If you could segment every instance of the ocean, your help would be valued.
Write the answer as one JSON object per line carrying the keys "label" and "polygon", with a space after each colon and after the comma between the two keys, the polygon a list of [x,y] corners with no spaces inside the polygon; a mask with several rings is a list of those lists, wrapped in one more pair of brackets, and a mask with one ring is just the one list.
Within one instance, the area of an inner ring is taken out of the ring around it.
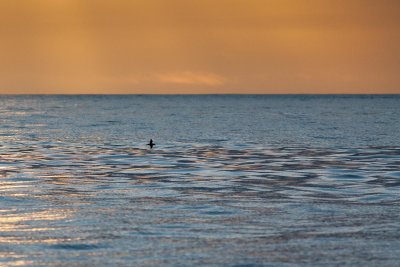
{"label": "ocean", "polygon": [[[0,266],[7,266],[325,266],[398,266],[400,261],[400,95],[110,95],[3,95],[0,101]],[[152,150],[146,145],[151,138],[157,144]]]}

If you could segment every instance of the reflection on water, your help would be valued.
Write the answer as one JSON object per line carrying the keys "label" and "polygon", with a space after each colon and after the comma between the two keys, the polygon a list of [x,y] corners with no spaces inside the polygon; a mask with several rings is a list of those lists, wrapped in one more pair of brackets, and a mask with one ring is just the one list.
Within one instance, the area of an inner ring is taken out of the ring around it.
{"label": "reflection on water", "polygon": [[6,266],[49,265],[53,266],[116,265],[230,265],[234,266],[271,264],[330,265],[395,265],[399,258],[396,253],[400,247],[399,203],[400,147],[373,147],[358,149],[265,148],[229,149],[222,146],[164,147],[151,150],[121,146],[57,144],[48,143],[44,146],[29,144],[22,148],[18,145],[2,146],[0,192],[1,209],[0,262]]}
{"label": "reflection on water", "polygon": [[[400,108],[400,96],[0,96],[0,266],[325,266],[397,266],[400,261]],[[145,145],[151,137],[157,144],[151,151]]]}

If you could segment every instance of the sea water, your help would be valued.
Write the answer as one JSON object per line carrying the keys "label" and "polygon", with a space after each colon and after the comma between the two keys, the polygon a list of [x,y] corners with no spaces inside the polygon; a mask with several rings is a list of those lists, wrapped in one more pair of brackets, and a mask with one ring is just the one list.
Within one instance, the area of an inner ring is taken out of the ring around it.
{"label": "sea water", "polygon": [[[225,95],[179,96],[118,95],[78,96],[0,96],[0,266],[398,266],[400,261],[400,96],[392,95],[290,95]],[[152,149],[146,146],[151,137],[157,145]]]}

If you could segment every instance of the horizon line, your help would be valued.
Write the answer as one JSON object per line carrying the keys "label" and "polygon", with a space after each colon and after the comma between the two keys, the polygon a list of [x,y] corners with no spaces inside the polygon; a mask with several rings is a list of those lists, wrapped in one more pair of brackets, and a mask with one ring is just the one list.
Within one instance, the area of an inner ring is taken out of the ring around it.
{"label": "horizon line", "polygon": [[142,96],[160,95],[169,96],[167,95],[176,96],[185,96],[185,95],[189,96],[204,95],[237,95],[367,95],[400,95],[400,91],[399,93],[0,93],[0,96],[32,96],[36,95],[40,96],[51,95],[59,96],[78,95],[82,95],[86,96],[95,95],[99,96],[104,95],[117,95],[115,96],[122,95],[120,96],[129,95],[134,95],[139,96],[144,95]]}

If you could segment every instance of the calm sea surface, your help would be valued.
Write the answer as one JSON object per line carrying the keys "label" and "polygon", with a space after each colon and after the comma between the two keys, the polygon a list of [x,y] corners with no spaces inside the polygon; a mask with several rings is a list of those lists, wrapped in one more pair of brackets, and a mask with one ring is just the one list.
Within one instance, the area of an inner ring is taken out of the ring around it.
{"label": "calm sea surface", "polygon": [[[400,266],[400,96],[229,96],[0,96],[0,266],[283,266]],[[145,145],[151,137],[157,145],[151,150]]]}

